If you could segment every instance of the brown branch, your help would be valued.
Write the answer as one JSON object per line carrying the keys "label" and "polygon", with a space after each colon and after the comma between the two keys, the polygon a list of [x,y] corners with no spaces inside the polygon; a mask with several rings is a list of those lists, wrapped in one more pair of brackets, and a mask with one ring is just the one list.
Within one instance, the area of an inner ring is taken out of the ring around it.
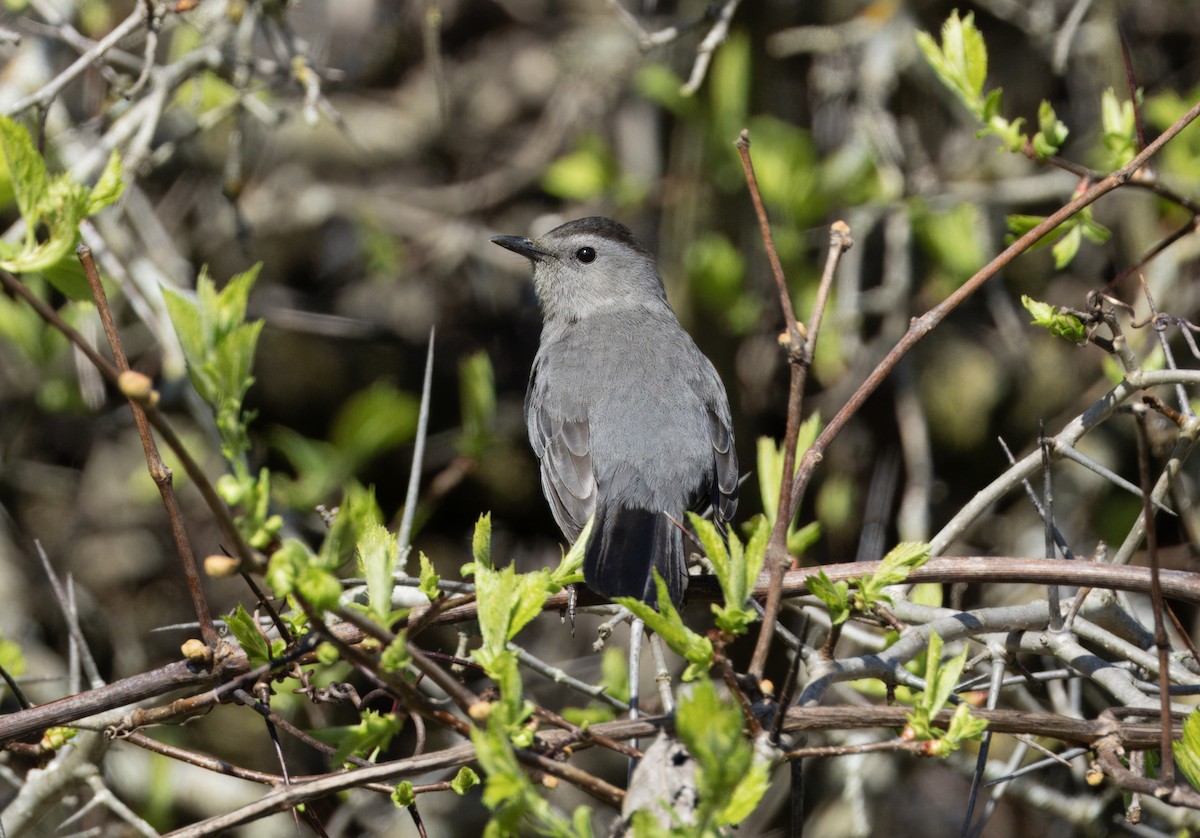
{"label": "brown branch", "polygon": [[1155,514],[1152,499],[1153,484],[1150,473],[1150,458],[1144,409],[1135,413],[1136,425],[1135,437],[1138,463],[1139,481],[1142,492],[1143,510],[1142,519],[1144,523],[1146,549],[1149,559],[1155,647],[1159,657],[1160,722],[1162,727],[1162,736],[1160,747],[1161,768],[1159,774],[1161,787],[1155,793],[1161,793],[1174,787],[1174,771],[1172,741],[1170,682],[1168,659],[1170,648],[1165,627],[1164,615],[1165,605],[1162,595]]}
{"label": "brown branch", "polygon": [[[148,421],[143,401],[130,395],[129,402],[142,444],[149,473],[160,493],[170,524],[172,536],[183,570],[189,593],[203,640],[210,649],[215,649],[220,642],[205,595],[193,551],[184,525],[183,514],[174,491],[172,472],[163,462]],[[103,286],[90,249],[81,242],[76,251],[87,279],[112,353],[119,371],[123,374],[130,370]]]}
{"label": "brown branch", "polygon": [[[252,568],[262,565],[237,528],[227,507],[200,466],[192,456],[173,427],[153,404],[142,404],[147,419],[176,457],[211,511],[222,534],[230,543],[243,568]],[[0,283],[9,293],[25,302],[47,323],[66,337],[93,365],[110,384],[119,389],[119,370],[95,350],[87,340],[60,316],[56,310],[34,294],[16,277],[6,271],[0,270]]]}
{"label": "brown branch", "polygon": [[911,348],[991,278],[1044,236],[1076,213],[1110,192],[1130,182],[1138,171],[1159,151],[1200,115],[1200,103],[1196,103],[1179,119],[1127,164],[1096,183],[1019,238],[942,302],[912,321],[909,329],[832,419],[802,458],[794,483],[789,514],[794,514],[817,467],[830,443]]}
{"label": "brown branch", "polygon": [[[177,662],[89,691],[0,717],[0,747],[55,725],[71,724],[87,717],[184,688],[210,688],[251,672],[248,660],[239,649],[223,658],[218,656],[214,672],[201,671],[188,662]],[[1152,585],[1148,568],[1013,557],[936,557],[910,574],[908,582],[1024,583],[1042,585],[1052,583],[1149,593]],[[878,570],[879,562],[854,562],[801,569],[785,574],[781,590],[784,597],[802,596],[808,592],[804,581],[822,570],[833,581],[849,580]],[[1161,570],[1159,576],[1164,598],[1200,604],[1200,575],[1181,571]],[[693,601],[718,601],[721,595],[714,577],[693,577],[688,595]],[[436,622],[441,625],[475,620],[477,608],[473,605],[443,612]],[[330,632],[346,643],[358,643],[365,637],[361,629],[344,623],[330,627]],[[547,598],[543,611],[557,611],[565,607],[568,595],[564,591]],[[763,574],[751,595],[761,600],[767,595],[768,577]],[[185,702],[189,713],[199,712],[204,708],[197,702]],[[210,700],[213,704],[229,690],[222,685]],[[420,619],[420,609],[415,609],[409,620]]]}
{"label": "brown branch", "polygon": [[[241,808],[176,831],[166,838],[201,838],[307,802],[371,782],[389,782],[432,771],[449,769],[472,762],[475,758],[474,746],[466,743],[431,754],[399,760],[278,789]],[[974,709],[971,714],[987,721],[993,733],[1028,734],[1091,746],[1103,740],[1129,751],[1156,748],[1161,727],[1153,722],[1118,721],[1110,717],[1087,720],[1047,713]],[[870,707],[856,706],[796,707],[789,709],[783,728],[788,732],[840,731],[880,728],[899,728],[905,726],[906,707]],[[659,730],[671,730],[672,717],[659,716],[594,724],[588,731],[617,741],[652,736]],[[539,745],[556,751],[570,746],[576,752],[590,746],[588,739],[562,730],[545,730],[538,733]],[[952,711],[946,708],[935,717],[934,723],[944,728],[949,725]]]}
{"label": "brown branch", "polygon": [[779,591],[783,573],[791,563],[787,550],[787,535],[794,513],[792,476],[795,470],[796,447],[801,421],[803,393],[833,275],[841,256],[852,244],[847,225],[839,221],[832,226],[830,247],[812,316],[812,328],[808,330],[797,320],[784,273],[774,242],[770,224],[751,158],[749,131],[743,128],[735,144],[743,165],[744,176],[759,224],[761,237],[770,264],[787,330],[780,340],[787,352],[790,375],[781,482],[775,520],[766,551],[766,563],[773,584],[764,609],[762,625],[748,671],[756,679],[761,680],[774,634],[781,601]]}

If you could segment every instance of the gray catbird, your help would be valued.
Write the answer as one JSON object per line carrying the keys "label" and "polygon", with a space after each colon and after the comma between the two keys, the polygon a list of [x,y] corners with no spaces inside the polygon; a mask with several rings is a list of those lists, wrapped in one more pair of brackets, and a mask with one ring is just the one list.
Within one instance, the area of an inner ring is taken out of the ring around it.
{"label": "gray catbird", "polygon": [[732,519],[737,503],[738,469],[726,390],[713,367],[679,323],[669,304],[652,254],[622,224],[599,216],[569,222],[536,239],[503,235],[490,240],[530,259],[544,324],[527,391],[525,413],[530,442],[540,462],[543,491],[565,536],[573,542],[593,513],[596,519],[583,566],[586,585],[605,596],[631,596],[653,603],[656,597],[651,568],[657,568],[667,584],[673,602],[679,603],[687,581],[681,531],[672,520],[680,522],[685,511],[713,507],[718,526]]}

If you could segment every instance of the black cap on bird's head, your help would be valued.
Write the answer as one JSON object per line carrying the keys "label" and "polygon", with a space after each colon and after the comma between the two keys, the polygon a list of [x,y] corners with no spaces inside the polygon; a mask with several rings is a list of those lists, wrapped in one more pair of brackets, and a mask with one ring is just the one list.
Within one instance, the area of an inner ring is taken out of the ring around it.
{"label": "black cap on bird's head", "polygon": [[563,318],[572,323],[599,311],[638,306],[666,306],[665,292],[652,254],[625,226],[611,219],[594,216],[568,222],[536,238],[517,236],[496,236],[490,241],[528,258],[532,262],[534,287],[548,323]]}

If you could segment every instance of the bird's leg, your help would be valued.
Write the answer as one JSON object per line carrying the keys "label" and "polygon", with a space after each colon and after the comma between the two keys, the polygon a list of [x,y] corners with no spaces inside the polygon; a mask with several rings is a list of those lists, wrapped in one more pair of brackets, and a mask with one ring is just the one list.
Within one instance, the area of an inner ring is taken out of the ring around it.
{"label": "bird's leg", "polygon": [[655,679],[658,689],[663,712],[670,715],[674,712],[674,698],[671,688],[671,677],[667,665],[662,639],[658,634],[651,632],[649,636],[650,644],[655,663],[656,674]]}
{"label": "bird's leg", "polygon": [[[629,718],[633,720],[639,718],[640,692],[639,686],[640,680],[640,659],[644,628],[644,623],[641,619],[633,617],[630,622],[630,647],[628,660],[629,700]],[[638,761],[631,758],[628,769],[628,780],[631,780]],[[634,748],[640,749],[640,744],[636,738],[632,743]]]}
{"label": "bird's leg", "polygon": [[575,623],[577,608],[577,590],[574,584],[566,584],[567,598],[566,617],[570,624],[572,637],[575,637]]}

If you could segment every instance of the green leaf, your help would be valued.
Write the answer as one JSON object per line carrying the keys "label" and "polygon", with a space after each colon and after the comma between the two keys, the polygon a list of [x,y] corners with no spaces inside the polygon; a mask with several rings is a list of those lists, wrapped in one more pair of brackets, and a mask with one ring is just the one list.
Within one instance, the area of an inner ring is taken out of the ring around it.
{"label": "green leaf", "polygon": [[490,513],[484,513],[478,520],[473,534],[472,545],[472,552],[475,564],[480,568],[493,569],[491,549],[491,522]]}
{"label": "green leaf", "polygon": [[954,91],[973,114],[982,119],[984,111],[982,92],[987,73],[988,59],[986,45],[982,35],[975,26],[972,12],[960,19],[957,10],[944,22],[941,33],[942,41],[940,47],[927,32],[918,32],[916,36],[918,46],[927,61],[944,84]]}
{"label": "green leaf", "polygon": [[[0,117],[0,151],[4,156],[20,213],[30,227],[36,226],[42,215],[42,207],[46,204],[49,193],[49,177],[44,160],[37,151],[27,129],[7,117]],[[34,230],[30,229],[27,235],[32,236]]]}
{"label": "green leaf", "polygon": [[415,795],[413,786],[411,782],[406,780],[396,785],[390,797],[393,803],[399,808],[407,808],[415,804]]}
{"label": "green leaf", "polygon": [[361,571],[366,581],[368,600],[368,606],[377,620],[385,621],[390,612],[394,582],[393,576],[398,558],[398,545],[395,537],[383,525],[371,524],[359,535],[357,547]]}
{"label": "green leaf", "polygon": [[[226,623],[253,668],[269,663],[272,657],[272,649],[262,631],[252,616],[239,604],[235,610],[226,619]],[[282,643],[278,651],[282,652]]]}
{"label": "green leaf", "polygon": [[479,775],[473,769],[468,766],[462,766],[450,784],[452,790],[460,796],[464,796],[471,788],[481,783]]}
{"label": "green leaf", "polygon": [[841,581],[834,583],[821,569],[816,576],[810,576],[805,579],[806,586],[810,592],[824,603],[830,612],[832,624],[839,625],[847,619],[851,612],[849,596],[849,586],[847,582]]}
{"label": "green leaf", "polygon": [[419,590],[432,602],[440,597],[439,585],[441,578],[434,570],[432,563],[422,551],[419,555],[419,580]]}
{"label": "green leaf", "polygon": [[656,569],[652,569],[657,591],[657,610],[649,604],[632,597],[616,597],[613,601],[627,608],[649,628],[661,637],[673,651],[690,662],[682,675],[683,681],[692,681],[706,673],[713,663],[713,647],[709,639],[694,632],[684,624],[678,612],[672,603],[665,582]]}
{"label": "green leaf", "polygon": [[286,596],[295,591],[298,580],[301,574],[315,558],[306,545],[298,539],[285,539],[281,547],[272,554],[269,561],[265,581],[277,596]]}
{"label": "green leaf", "polygon": [[1058,120],[1057,116],[1052,106],[1046,99],[1040,103],[1038,114],[1039,129],[1032,139],[1033,148],[1039,159],[1043,160],[1058,153],[1069,132],[1067,126]]}
{"label": "green leaf", "polygon": [[927,709],[931,717],[937,714],[945,705],[951,695],[965,664],[968,650],[965,645],[960,655],[944,663],[940,660],[943,644],[939,635],[932,631],[926,659],[926,669],[925,673],[926,687],[925,691],[918,700],[919,705]]}
{"label": "green leaf", "polygon": [[761,573],[770,532],[764,516],[756,516],[749,544],[744,548],[736,534],[730,531],[727,548],[714,524],[693,513],[687,513],[708,558],[713,562],[716,575],[724,596],[724,606],[713,605],[717,626],[727,634],[742,635],[757,618],[756,612],[744,607],[750,592]]}
{"label": "green leaf", "polygon": [[345,458],[351,471],[356,471],[360,466],[379,454],[404,444],[415,437],[420,400],[385,382],[378,382],[353,395],[339,411],[333,422],[330,432],[330,441]]}
{"label": "green leaf", "polygon": [[950,725],[944,738],[953,749],[957,749],[963,742],[979,738],[987,728],[988,722],[971,714],[971,708],[968,703],[964,702],[957,706],[951,720]]}
{"label": "green leaf", "polygon": [[1181,739],[1172,743],[1172,748],[1177,766],[1194,788],[1200,789],[1200,709],[1194,709],[1184,722]]}
{"label": "green leaf", "polygon": [[22,675],[25,671],[27,663],[19,644],[13,641],[0,637],[0,666],[11,675],[15,677]]}
{"label": "green leaf", "polygon": [[1102,95],[1101,110],[1101,120],[1104,144],[1106,151],[1106,165],[1113,170],[1122,167],[1137,155],[1136,119],[1133,103],[1127,100],[1119,101],[1112,88],[1107,88]]}
{"label": "green leaf", "polygon": [[742,558],[742,546],[736,535],[731,533],[728,549],[713,523],[689,511],[688,517],[704,550],[705,554],[713,564],[718,581],[728,600],[731,595],[736,596],[742,593],[741,600],[737,604],[744,602],[744,580],[740,566],[735,568],[735,562]]}
{"label": "green leaf", "polygon": [[1086,340],[1086,329],[1084,323],[1076,316],[1064,311],[1059,307],[1032,299],[1026,295],[1022,295],[1022,304],[1033,318],[1030,324],[1047,329],[1051,335],[1069,340],[1076,343]]}
{"label": "green leaf", "polygon": [[755,811],[769,787],[771,767],[767,760],[756,755],[747,773],[737,782],[726,804],[716,815],[716,822],[722,826],[739,824]]}
{"label": "green leaf", "polygon": [[790,555],[795,556],[803,556],[819,540],[821,532],[819,521],[813,521],[789,533],[787,537],[787,548]]}
{"label": "green leaf", "polygon": [[[784,458],[783,445],[765,436],[757,439],[756,462],[760,488],[760,495],[769,531],[774,525],[778,512],[778,506],[783,476]],[[814,442],[822,427],[819,413],[814,413],[801,424],[798,435],[794,460],[794,469],[798,467],[802,456]],[[819,525],[811,523],[798,532],[792,523],[789,527],[788,537],[790,553],[799,554],[819,537]],[[792,549],[793,539],[798,549]]]}
{"label": "green leaf", "polygon": [[497,406],[495,378],[491,361],[486,352],[478,351],[459,363],[459,380],[462,426],[459,448],[465,455],[478,458],[483,455],[492,442]]}
{"label": "green leaf", "polygon": [[1081,228],[1077,225],[1071,225],[1070,229],[1053,245],[1052,250],[1056,270],[1062,270],[1068,266],[1077,254],[1082,240]]}
{"label": "green leaf", "polygon": [[348,488],[332,524],[329,528],[318,552],[318,562],[323,569],[330,571],[340,568],[352,558],[358,548],[361,535],[380,523],[382,517],[372,490],[355,485]]}
{"label": "green leaf", "polygon": [[338,604],[342,589],[341,585],[337,577],[329,570],[314,565],[310,565],[301,572],[296,581],[295,592],[306,599],[317,614],[335,608]]}
{"label": "green leaf", "polygon": [[[746,127],[750,109],[752,85],[754,80],[753,51],[751,40],[745,31],[734,30],[714,56],[707,79],[710,107],[710,129],[719,137],[736,137],[741,129]],[[751,133],[757,145],[758,134],[752,128]]]}
{"label": "green leaf", "polygon": [[478,567],[475,573],[475,582],[478,605],[478,616],[484,648],[492,652],[502,651],[522,628],[540,613],[549,593],[550,575],[546,569],[524,574],[517,574],[511,564],[500,570]]}
{"label": "green leaf", "polygon": [[680,699],[676,714],[676,728],[679,738],[696,761],[696,782],[699,795],[696,830],[688,834],[702,835],[709,834],[710,825],[730,825],[741,821],[756,808],[769,783],[769,764],[755,755],[753,746],[743,732],[744,722],[741,712],[730,702],[720,700],[711,682],[704,678]]}
{"label": "green leaf", "polygon": [[353,755],[372,760],[381,751],[386,749],[395,735],[403,729],[404,715],[385,715],[373,710],[366,710],[360,714],[360,722],[352,726],[328,727],[310,731],[310,735],[321,741],[335,746],[336,750],[331,758],[331,764],[339,766],[343,764]]}
{"label": "green leaf", "polygon": [[924,564],[930,559],[931,549],[929,543],[919,542],[902,542],[895,547],[883,558],[875,575],[880,585],[885,586],[899,584],[905,581],[910,573]]}
{"label": "green leaf", "polygon": [[578,201],[589,201],[601,195],[616,182],[616,163],[604,140],[594,135],[587,135],[580,140],[578,148],[552,163],[543,176],[541,183],[543,189],[550,194],[563,199]]}
{"label": "green leaf", "polygon": [[407,647],[407,632],[402,630],[381,654],[380,663],[381,668],[387,672],[401,672],[406,670],[411,666],[412,658]]}
{"label": "green leaf", "polygon": [[121,160],[119,153],[114,147],[105,167],[95,185],[90,192],[86,212],[86,216],[91,216],[118,200],[124,189]]}
{"label": "green leaf", "polygon": [[594,514],[584,526],[579,535],[551,575],[552,584],[560,588],[568,584],[575,584],[583,581],[583,564],[594,521]]}
{"label": "green leaf", "polygon": [[[87,203],[87,192],[85,188],[70,181],[69,176],[63,176],[51,182],[44,205],[37,208],[37,214],[31,219],[25,219],[33,232],[41,222],[47,227],[49,234],[45,241],[38,243],[28,236],[24,249],[15,256],[0,261],[0,267],[15,273],[43,271],[55,266],[71,254],[77,238],[78,225],[84,216]],[[79,293],[78,299],[90,299],[90,288],[85,296],[80,288],[59,288],[65,293]]]}
{"label": "green leaf", "polygon": [[670,111],[676,116],[684,118],[697,115],[700,111],[695,98],[683,95],[680,91],[685,81],[665,64],[652,63],[642,66],[635,76],[634,85],[641,95]]}

